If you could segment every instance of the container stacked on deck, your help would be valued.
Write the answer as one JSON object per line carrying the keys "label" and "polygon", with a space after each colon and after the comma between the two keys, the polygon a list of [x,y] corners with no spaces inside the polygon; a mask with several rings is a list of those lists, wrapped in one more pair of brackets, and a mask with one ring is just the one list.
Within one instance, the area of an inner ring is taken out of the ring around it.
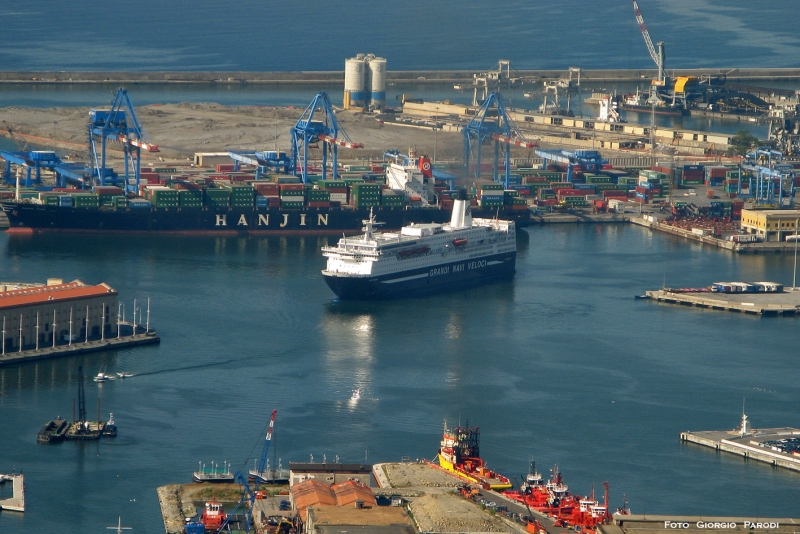
{"label": "container stacked on deck", "polygon": [[348,201],[348,184],[341,180],[320,180],[316,184],[319,189],[323,189],[329,191],[330,199],[329,197],[330,202],[335,203],[346,204]]}
{"label": "container stacked on deck", "polygon": [[215,209],[228,208],[230,203],[230,191],[223,188],[208,188],[204,190],[204,205],[211,209]]}
{"label": "container stacked on deck", "polygon": [[330,208],[330,191],[323,189],[310,189],[306,191],[308,203],[307,204],[309,208]]}
{"label": "container stacked on deck", "polygon": [[174,189],[164,186],[147,186],[145,189],[145,193],[144,198],[152,203],[154,207],[163,209],[178,208],[180,205],[179,190]]}
{"label": "container stacked on deck", "polygon": [[[404,203],[405,196],[403,191],[397,191],[390,189],[381,189],[381,206],[387,208],[402,208]],[[441,202],[443,208],[447,209],[445,203],[449,203],[450,210],[454,204],[449,195],[443,194]]]}
{"label": "container stacked on deck", "polygon": [[230,203],[231,207],[240,209],[245,208],[253,208],[254,206],[255,191],[251,185],[243,183],[236,183],[223,187],[231,192]]}
{"label": "container stacked on deck", "polygon": [[737,194],[739,190],[739,185],[741,177],[741,174],[738,168],[734,169],[728,169],[725,174],[725,179],[723,183],[725,193],[729,194],[733,199],[733,195]]}
{"label": "container stacked on deck", "polygon": [[379,184],[363,182],[355,182],[350,187],[350,204],[357,208],[361,208],[376,207],[380,205],[381,197],[381,190]]}
{"label": "container stacked on deck", "polygon": [[728,172],[730,168],[723,166],[708,166],[704,168],[705,176],[705,185],[711,187],[722,186]]}
{"label": "container stacked on deck", "polygon": [[256,208],[280,207],[280,187],[278,183],[263,181],[255,181],[251,183],[254,190]]}
{"label": "container stacked on deck", "polygon": [[281,183],[279,187],[280,191],[280,202],[281,208],[288,209],[301,209],[304,207],[305,199],[305,186],[301,183]]}
{"label": "container stacked on deck", "polygon": [[477,195],[479,206],[483,208],[495,208],[502,207],[504,202],[504,189],[502,184],[492,183],[483,183],[478,186]]}

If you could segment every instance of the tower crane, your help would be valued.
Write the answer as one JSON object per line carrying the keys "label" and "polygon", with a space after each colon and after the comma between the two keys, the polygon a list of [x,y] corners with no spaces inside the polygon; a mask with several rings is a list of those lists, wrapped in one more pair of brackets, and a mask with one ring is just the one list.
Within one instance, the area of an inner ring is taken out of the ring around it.
{"label": "tower crane", "polygon": [[270,474],[266,468],[268,454],[272,438],[275,420],[277,414],[277,410],[273,410],[270,420],[260,460],[256,467],[256,470],[249,471],[249,478],[254,480],[258,483],[268,482]]}
{"label": "tower crane", "polygon": [[658,69],[658,79],[651,81],[652,85],[664,87],[667,83],[665,69],[665,51],[663,42],[659,42],[654,46],[646,26],[642,15],[638,5],[637,0],[632,0],[636,19],[641,31],[650,55]]}
{"label": "tower crane", "polygon": [[[322,142],[322,180],[326,179],[328,150],[332,152],[332,171],[333,179],[338,179],[338,147],[353,148],[363,148],[363,144],[352,142],[339,124],[333,111],[328,95],[323,91],[316,96],[303,113],[295,126],[291,129],[292,145],[291,165],[293,173],[297,175],[299,170],[303,183],[308,183],[308,148],[312,143]],[[323,116],[322,120],[315,120],[315,114],[319,111]]]}
{"label": "tower crane", "polygon": [[468,175],[472,172],[477,179],[481,174],[481,145],[485,142],[495,141],[495,149],[493,171],[493,181],[500,181],[498,175],[498,166],[500,154],[500,145],[503,144],[504,166],[505,170],[504,181],[506,190],[510,187],[510,145],[528,148],[539,146],[534,142],[528,141],[510,118],[501,97],[498,92],[493,92],[486,99],[474,117],[462,130],[464,138],[464,158],[465,170]]}
{"label": "tower crane", "polygon": [[[158,146],[150,142],[138,118],[126,88],[119,88],[109,110],[91,110],[88,127],[89,149],[91,160],[93,180],[102,185],[106,185],[106,179],[114,180],[114,173],[106,167],[106,148],[108,140],[122,144],[124,156],[124,185],[126,190],[134,188],[138,191],[140,177],[141,157],[141,148],[153,153],[159,152]],[[135,181],[135,186],[130,183],[131,170]]]}

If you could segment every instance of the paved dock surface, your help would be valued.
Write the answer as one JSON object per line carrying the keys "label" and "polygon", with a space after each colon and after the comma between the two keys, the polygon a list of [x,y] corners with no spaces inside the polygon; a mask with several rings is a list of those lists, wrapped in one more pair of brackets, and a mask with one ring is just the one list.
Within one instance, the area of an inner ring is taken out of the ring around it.
{"label": "paved dock surface", "polygon": [[800,456],[772,449],[760,444],[769,441],[778,441],[789,438],[800,438],[800,429],[788,427],[780,428],[754,429],[742,435],[739,430],[723,431],[687,431],[680,434],[681,441],[694,443],[717,450],[738,455],[747,459],[751,459],[792,470],[800,471]]}
{"label": "paved dock surface", "polygon": [[137,334],[133,336],[125,336],[118,338],[109,338],[102,340],[90,340],[86,342],[74,342],[70,345],[58,345],[54,347],[43,347],[37,350],[24,350],[20,352],[10,352],[0,355],[0,366],[9,364],[53,358],[57,357],[124,348],[141,345],[156,344],[160,343],[160,337],[151,332],[150,334]]}
{"label": "paved dock surface", "polygon": [[21,474],[13,474],[11,475],[0,475],[6,482],[10,478],[13,485],[13,492],[11,498],[0,500],[0,510],[5,510],[21,512],[25,512],[24,481],[24,476]]}
{"label": "paved dock surface", "polygon": [[646,291],[646,296],[659,302],[717,310],[765,316],[790,315],[796,315],[800,313],[800,290],[792,291],[790,287],[789,290],[779,293],[729,293],[707,292],[677,292],[666,289],[650,291]]}

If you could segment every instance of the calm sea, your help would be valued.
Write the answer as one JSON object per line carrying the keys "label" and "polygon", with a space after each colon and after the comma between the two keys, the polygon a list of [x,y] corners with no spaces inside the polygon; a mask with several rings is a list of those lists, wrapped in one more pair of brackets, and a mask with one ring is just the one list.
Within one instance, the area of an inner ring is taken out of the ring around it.
{"label": "calm sea", "polygon": [[[307,460],[386,461],[435,456],[443,420],[481,425],[483,455],[491,466],[509,475],[521,475],[532,457],[544,471],[557,462],[572,490],[583,495],[609,481],[613,507],[620,506],[624,493],[636,513],[797,517],[800,513],[800,474],[679,443],[679,431],[732,428],[738,424],[744,397],[754,426],[799,426],[800,376],[796,362],[798,318],[766,319],[635,301],[632,296],[661,285],[698,286],[717,280],[772,280],[791,284],[791,256],[734,256],[631,226],[571,226],[530,228],[519,233],[518,274],[513,281],[431,298],[374,303],[337,303],[321,278],[323,238],[208,238],[68,236],[0,237],[0,265],[4,279],[34,281],[56,276],[93,283],[104,281],[120,291],[130,318],[135,297],[140,308],[151,297],[152,322],[164,341],[158,346],[0,368],[0,472],[25,471],[29,510],[23,515],[0,513],[0,532],[94,532],[114,523],[118,515],[137,532],[160,532],[162,527],[155,487],[189,480],[198,462],[225,461],[245,470],[259,454],[270,410],[278,409],[274,448],[282,462]],[[134,372],[134,378],[102,384],[86,382],[87,412],[114,412],[120,431],[116,439],[84,444],[36,445],[36,433],[44,422],[58,414],[70,418],[80,364],[88,376],[101,370]],[[354,388],[363,390],[360,401],[349,400]]]}
{"label": "calm sea", "polygon": [[[273,0],[241,0],[234,3],[211,0],[140,0],[134,7],[98,0],[76,2],[28,1],[0,5],[0,19],[4,21],[0,39],[0,64],[4,70],[239,70],[262,71],[341,70],[345,58],[359,52],[371,52],[388,58],[388,69],[486,69],[503,57],[518,69],[579,67],[588,68],[653,68],[629,1],[582,0],[512,0],[495,5],[477,0],[464,0],[457,3],[416,0],[400,3],[353,0],[349,2],[277,2]],[[665,41],[669,68],[797,67],[800,39],[792,22],[800,19],[800,7],[795,0],[778,0],[754,3],[748,0],[642,0],[639,4],[654,42]]]}

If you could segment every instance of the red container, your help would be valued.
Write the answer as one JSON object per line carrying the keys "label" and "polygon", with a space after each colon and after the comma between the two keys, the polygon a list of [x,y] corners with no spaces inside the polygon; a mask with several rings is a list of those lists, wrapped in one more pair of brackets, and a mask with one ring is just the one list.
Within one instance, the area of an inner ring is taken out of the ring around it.
{"label": "red container", "polygon": [[299,184],[278,184],[279,186],[280,191],[304,191],[305,189],[305,185],[301,183]]}
{"label": "red container", "polygon": [[280,197],[269,197],[268,203],[268,207],[272,208],[275,207],[280,207]]}
{"label": "red container", "polygon": [[102,195],[123,195],[124,193],[122,189],[118,187],[114,186],[95,186],[94,189],[95,194]]}
{"label": "red container", "polygon": [[330,206],[330,202],[328,201],[311,201],[307,203],[308,207],[313,208],[329,208]]}
{"label": "red container", "polygon": [[233,172],[235,167],[235,164],[217,164],[215,167],[216,172],[220,173],[227,172]]}
{"label": "red container", "polygon": [[628,194],[627,191],[615,190],[606,190],[601,192],[604,199],[613,198],[627,198]]}

